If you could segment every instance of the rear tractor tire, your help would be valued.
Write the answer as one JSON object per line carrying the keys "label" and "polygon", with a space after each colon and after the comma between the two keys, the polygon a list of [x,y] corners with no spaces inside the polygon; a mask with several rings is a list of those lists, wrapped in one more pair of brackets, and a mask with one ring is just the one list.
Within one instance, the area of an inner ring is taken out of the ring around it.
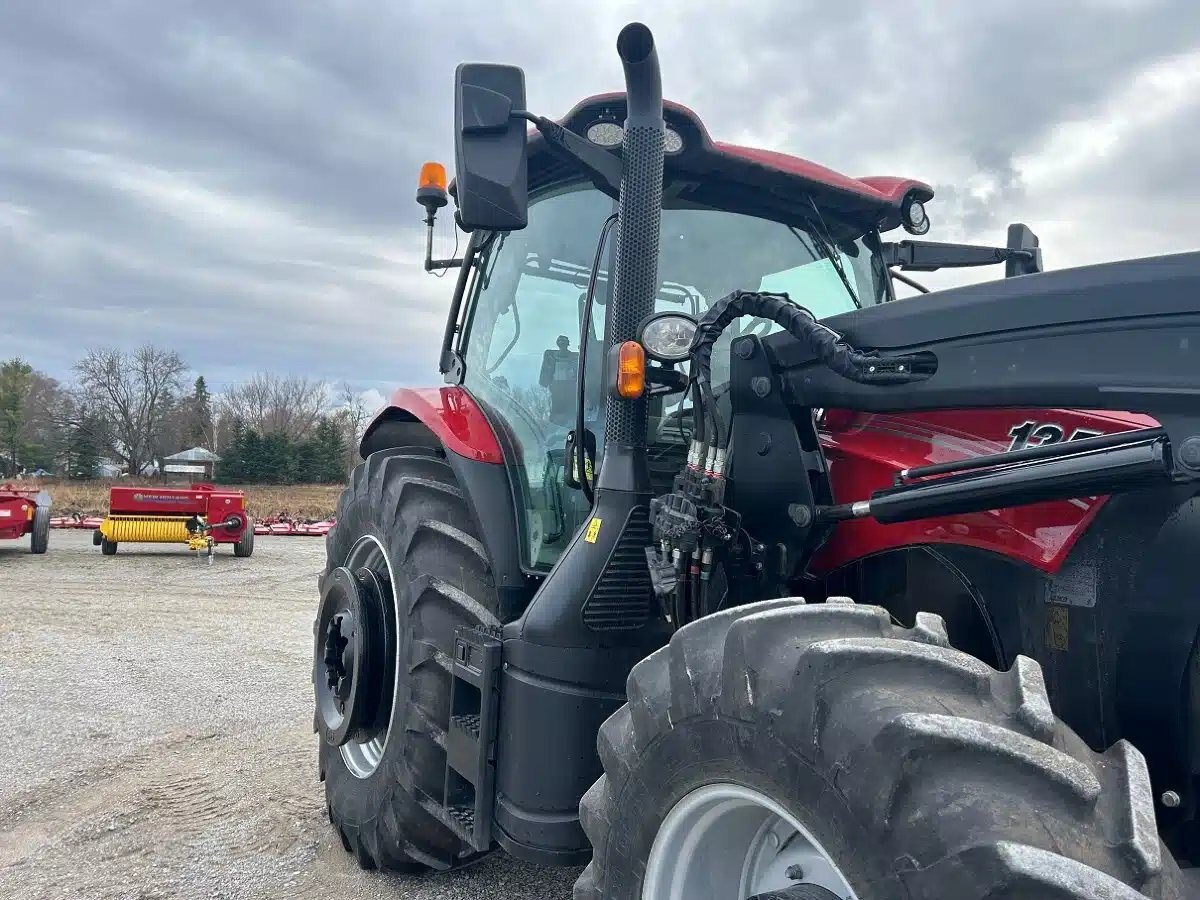
{"label": "rear tractor tire", "polygon": [[1097,755],[1052,713],[1039,665],[1023,656],[1005,673],[949,647],[941,617],[921,613],[910,630],[894,625],[887,611],[836,597],[821,605],[788,598],[724,611],[681,629],[665,647],[635,666],[627,682],[628,702],[603,725],[597,742],[605,773],[584,797],[579,811],[595,856],[574,887],[575,900],[742,900],[758,896],[813,896],[878,900],[1180,900],[1186,895],[1179,869],[1159,840],[1149,779],[1143,756],[1125,741]]}
{"label": "rear tractor tire", "polygon": [[50,532],[50,507],[40,506],[35,509],[32,525],[31,540],[31,554],[43,554],[47,552]]}
{"label": "rear tractor tire", "polygon": [[445,773],[445,723],[449,720],[450,667],[455,631],[460,626],[498,627],[498,598],[488,561],[467,502],[443,453],[423,446],[380,450],[355,469],[337,507],[337,525],[327,536],[327,567],[321,579],[321,604],[314,627],[315,728],[319,733],[319,774],[324,782],[328,815],[344,848],[366,869],[447,870],[480,858],[440,817]]}

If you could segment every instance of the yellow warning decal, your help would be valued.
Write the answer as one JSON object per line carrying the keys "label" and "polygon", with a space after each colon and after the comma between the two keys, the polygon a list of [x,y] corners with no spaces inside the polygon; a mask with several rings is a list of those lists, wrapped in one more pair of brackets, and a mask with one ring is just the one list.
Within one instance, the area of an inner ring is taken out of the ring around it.
{"label": "yellow warning decal", "polygon": [[585,534],[585,541],[592,544],[596,543],[600,530],[602,522],[601,518],[592,518],[589,522]]}

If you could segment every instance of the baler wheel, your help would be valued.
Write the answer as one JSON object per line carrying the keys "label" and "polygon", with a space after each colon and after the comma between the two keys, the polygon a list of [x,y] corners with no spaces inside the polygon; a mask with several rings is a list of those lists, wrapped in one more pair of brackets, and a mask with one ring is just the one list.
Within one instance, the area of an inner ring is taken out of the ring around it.
{"label": "baler wheel", "polygon": [[31,553],[36,554],[43,554],[47,552],[50,532],[50,508],[46,506],[40,506],[35,509],[31,537]]}
{"label": "baler wheel", "polygon": [[242,537],[234,544],[234,557],[245,558],[249,557],[253,554],[255,537],[254,526],[253,520],[248,519]]}
{"label": "baler wheel", "polygon": [[111,556],[116,554],[118,545],[117,542],[111,541],[107,538],[102,536],[101,545],[100,543],[101,549],[103,555]]}
{"label": "baler wheel", "polygon": [[601,727],[597,746],[605,772],[581,801],[580,816],[595,855],[574,887],[574,900],[661,900],[831,896],[853,900],[1016,900],[1181,900],[1188,895],[1177,865],[1158,837],[1150,779],[1143,756],[1123,740],[1099,755],[1053,715],[1039,665],[1022,656],[1004,673],[950,647],[941,617],[920,613],[912,629],[895,625],[887,611],[838,598],[810,606],[793,597],[725,610],[680,629],[664,647],[635,666],[627,682],[628,702]]}
{"label": "baler wheel", "polygon": [[[347,736],[332,727],[337,717],[318,709],[313,728],[320,732],[319,768],[331,821],[343,844],[363,869],[443,870],[465,866],[481,857],[436,815],[445,780],[445,723],[449,721],[450,669],[456,629],[461,626],[497,627],[498,593],[466,499],[443,452],[425,446],[379,450],[356,468],[337,508],[337,526],[327,535],[327,569],[321,580],[322,601],[314,627],[314,682],[318,704],[330,679],[330,623],[339,610],[359,608],[346,583],[347,572],[372,589],[361,597],[373,605],[380,597],[387,608],[387,622],[398,639],[385,640],[382,668],[388,675],[369,716],[355,711],[355,735]],[[343,662],[355,662],[338,640],[335,648]]]}
{"label": "baler wheel", "polygon": [[103,537],[99,529],[93,530],[92,540],[93,546],[99,547],[102,545]]}

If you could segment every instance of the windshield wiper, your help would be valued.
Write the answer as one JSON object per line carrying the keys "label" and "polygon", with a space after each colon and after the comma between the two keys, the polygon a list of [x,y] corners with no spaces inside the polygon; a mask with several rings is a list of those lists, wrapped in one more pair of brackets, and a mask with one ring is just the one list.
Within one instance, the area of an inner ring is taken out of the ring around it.
{"label": "windshield wiper", "polygon": [[[835,246],[819,209],[809,195],[808,199],[816,216],[816,221],[809,219],[810,224],[819,225],[821,230],[813,229],[807,233],[819,247],[821,251],[819,255],[830,261],[856,308],[860,308],[861,304],[847,275],[840,255]],[[819,256],[806,241],[803,234],[796,227],[788,225],[789,230],[796,236],[815,259]]]}

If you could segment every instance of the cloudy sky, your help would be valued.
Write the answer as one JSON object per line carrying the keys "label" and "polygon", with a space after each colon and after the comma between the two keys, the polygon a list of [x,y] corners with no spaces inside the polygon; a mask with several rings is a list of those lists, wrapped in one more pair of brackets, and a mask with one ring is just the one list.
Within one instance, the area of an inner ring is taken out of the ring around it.
{"label": "cloudy sky", "polygon": [[259,370],[305,373],[378,392],[400,383],[435,382],[436,347],[453,283],[421,272],[421,211],[412,200],[416,174],[424,159],[452,160],[452,71],[459,60],[509,61],[526,69],[530,108],[557,117],[585,95],[621,86],[614,39],[623,23],[640,18],[656,31],[667,95],[696,109],[716,137],[789,151],[852,174],[905,174],[936,184],[932,239],[1002,242],[1006,223],[1024,220],[1041,235],[1048,269],[1200,247],[1200,4],[1190,0],[1075,0],[1071,2],[748,0],[588,0],[428,3],[399,0],[1,0],[0,5],[0,359],[16,354],[64,378],[83,347],[151,341],[176,348],[218,388]]}

